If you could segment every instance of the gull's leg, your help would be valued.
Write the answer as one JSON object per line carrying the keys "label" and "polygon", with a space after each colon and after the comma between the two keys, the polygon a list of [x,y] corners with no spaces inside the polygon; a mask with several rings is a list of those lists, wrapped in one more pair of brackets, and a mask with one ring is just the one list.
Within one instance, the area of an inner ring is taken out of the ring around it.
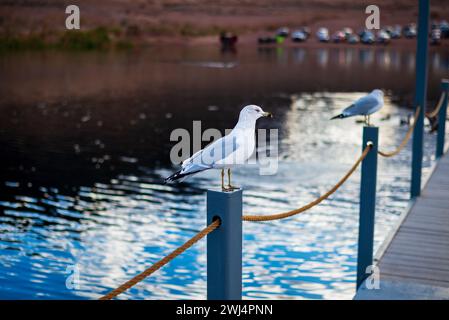
{"label": "gull's leg", "polygon": [[365,126],[369,126],[368,127],[370,126],[369,121],[369,115],[364,114],[366,115],[364,115],[365,119]]}
{"label": "gull's leg", "polygon": [[222,191],[226,191],[226,189],[224,185],[224,169],[222,169],[221,172],[221,183]]}
{"label": "gull's leg", "polygon": [[232,169],[228,168],[228,185],[227,189],[232,191],[233,190],[238,188],[232,186],[231,181],[231,170]]}

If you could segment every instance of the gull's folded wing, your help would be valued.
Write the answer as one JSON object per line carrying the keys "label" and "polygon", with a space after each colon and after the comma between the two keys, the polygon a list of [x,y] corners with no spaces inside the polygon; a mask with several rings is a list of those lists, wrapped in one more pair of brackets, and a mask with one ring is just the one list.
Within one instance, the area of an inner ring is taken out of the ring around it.
{"label": "gull's folded wing", "polygon": [[367,95],[357,100],[355,103],[343,110],[343,114],[346,115],[360,115],[367,114],[371,110],[379,105],[379,102],[377,98],[372,95]]}
{"label": "gull's folded wing", "polygon": [[226,136],[215,141],[208,145],[203,149],[197,152],[191,157],[187,159],[182,162],[182,168],[188,170],[205,170],[214,167],[218,163],[232,155],[238,148],[238,146],[235,135],[230,134]]}

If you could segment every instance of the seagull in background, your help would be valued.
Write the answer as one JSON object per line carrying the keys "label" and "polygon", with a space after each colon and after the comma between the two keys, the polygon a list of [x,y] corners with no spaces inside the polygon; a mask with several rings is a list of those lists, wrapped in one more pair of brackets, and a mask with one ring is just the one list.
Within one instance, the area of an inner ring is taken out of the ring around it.
{"label": "seagull in background", "polygon": [[343,110],[341,114],[333,117],[330,119],[341,119],[358,115],[363,115],[365,118],[365,124],[370,127],[370,115],[376,112],[381,109],[384,104],[384,99],[383,101],[384,94],[382,90],[376,89],[369,94],[359,99],[352,104],[348,107]]}
{"label": "seagull in background", "polygon": [[[229,134],[213,142],[187,159],[182,162],[181,169],[165,179],[165,182],[183,181],[187,177],[209,169],[221,169],[221,185],[223,191],[231,191],[237,189],[231,185],[231,168],[235,166],[244,164],[251,156],[255,149],[255,129],[256,121],[262,117],[272,117],[271,113],[263,111],[262,108],[256,105],[248,105],[241,110],[237,124]],[[228,183],[225,187],[224,180],[224,172],[227,168],[228,176]]]}

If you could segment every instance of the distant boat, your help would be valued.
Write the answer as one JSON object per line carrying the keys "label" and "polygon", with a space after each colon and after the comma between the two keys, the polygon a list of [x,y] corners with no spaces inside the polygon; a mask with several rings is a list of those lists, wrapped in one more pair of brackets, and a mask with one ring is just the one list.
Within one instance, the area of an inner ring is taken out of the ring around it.
{"label": "distant boat", "polygon": [[301,30],[298,30],[293,32],[291,37],[292,41],[297,42],[303,42],[307,40],[307,34]]}
{"label": "distant boat", "polygon": [[220,40],[222,51],[234,51],[235,49],[236,44],[238,40],[238,36],[237,35],[230,32],[225,32],[225,31],[220,34]]}
{"label": "distant boat", "polygon": [[329,34],[329,30],[326,28],[322,28],[324,27],[320,28],[319,28],[316,34],[317,38],[320,42],[328,42],[330,39]]}

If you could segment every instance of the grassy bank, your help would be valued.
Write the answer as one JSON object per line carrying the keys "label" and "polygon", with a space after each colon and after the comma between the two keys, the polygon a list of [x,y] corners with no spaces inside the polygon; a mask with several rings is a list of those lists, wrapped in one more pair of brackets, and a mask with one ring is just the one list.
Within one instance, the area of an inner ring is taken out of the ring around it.
{"label": "grassy bank", "polygon": [[[110,28],[102,27],[86,30],[72,30],[40,32],[29,32],[25,34],[21,34],[14,32],[0,31],[0,51],[29,50],[56,49],[69,50],[97,50],[120,49],[128,49],[148,43],[153,39],[181,39],[198,38],[212,36],[217,36],[225,29],[217,25],[201,26],[190,23],[156,23],[143,26],[131,24],[123,26],[119,26]],[[238,34],[243,34],[254,30],[248,27],[234,27],[230,26],[225,30]]]}
{"label": "grassy bank", "polygon": [[69,30],[59,33],[44,33],[14,34],[7,32],[0,34],[0,51],[33,50],[53,49],[70,50],[96,50],[119,49],[126,49],[131,48],[135,45],[132,40],[124,35],[119,29],[108,29],[103,27],[99,27],[94,29],[84,31],[80,30]]}

